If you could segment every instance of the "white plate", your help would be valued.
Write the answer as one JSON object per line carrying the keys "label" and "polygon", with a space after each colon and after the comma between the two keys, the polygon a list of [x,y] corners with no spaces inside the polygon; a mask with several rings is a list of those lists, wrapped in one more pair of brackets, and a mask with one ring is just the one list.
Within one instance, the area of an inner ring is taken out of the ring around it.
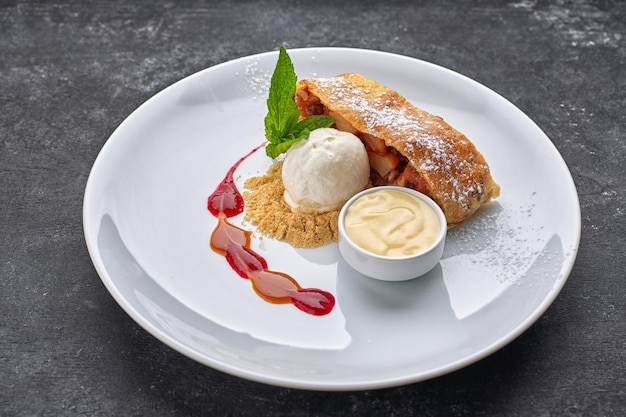
{"label": "white plate", "polygon": [[[357,275],[340,259],[335,243],[319,249],[297,250],[286,244],[254,234],[252,247],[268,260],[269,268],[290,274],[305,287],[316,287],[333,293],[338,303],[330,314],[319,317],[308,315],[290,305],[264,303],[252,290],[249,281],[236,276],[223,258],[209,249],[209,238],[216,221],[206,208],[206,200],[232,164],[262,142],[268,80],[277,59],[276,51],[242,58],[201,71],[160,92],[132,113],[110,137],[95,162],[86,187],[84,203],[84,229],[89,252],[103,283],[126,312],[152,335],[185,355],[221,371],[260,382],[297,388],[327,390],[371,389],[411,383],[451,372],[489,355],[517,337],[541,316],[560,292],[574,264],[580,236],[580,209],[575,187],[565,163],[546,135],[521,111],[493,91],[457,73],[423,61],[382,52],[339,48],[292,49],[290,53],[299,78],[332,76],[344,72],[359,72],[395,89],[419,107],[443,117],[472,140],[487,159],[503,192],[499,198],[464,224],[450,231],[443,259],[431,273],[419,279],[400,283],[380,282]],[[251,176],[265,173],[271,162],[261,149],[237,169],[238,185]]]}

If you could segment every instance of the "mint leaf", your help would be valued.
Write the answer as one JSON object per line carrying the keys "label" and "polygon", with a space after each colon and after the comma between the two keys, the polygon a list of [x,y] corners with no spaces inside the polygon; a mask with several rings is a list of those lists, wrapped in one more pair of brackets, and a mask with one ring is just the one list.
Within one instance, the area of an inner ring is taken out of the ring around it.
{"label": "mint leaf", "polygon": [[301,137],[306,131],[306,133],[303,139],[308,138],[309,133],[314,130],[320,128],[326,128],[331,126],[335,124],[335,120],[329,116],[325,115],[312,115],[302,120],[296,124],[292,131],[296,137]]}
{"label": "mint leaf", "polygon": [[280,142],[281,138],[294,128],[298,121],[300,113],[298,108],[294,100],[294,96],[296,88],[297,77],[291,60],[283,46],[281,46],[277,63],[271,79],[269,94],[267,101],[268,112],[265,118],[265,131],[267,139],[271,142]]}
{"label": "mint leaf", "polygon": [[334,119],[328,116],[322,115],[314,115],[306,118],[299,122],[292,130],[289,134],[282,137],[279,142],[270,142],[266,147],[266,153],[269,157],[274,158],[287,151],[291,146],[300,141],[308,138],[310,132],[316,129],[321,128],[329,127],[335,123]]}
{"label": "mint leaf", "polygon": [[271,81],[267,103],[268,112],[265,118],[265,136],[269,142],[266,148],[266,154],[273,159],[285,152],[294,144],[301,140],[308,138],[310,132],[318,128],[329,127],[336,122],[330,117],[323,115],[309,116],[299,122],[300,112],[294,98],[296,89],[297,77],[291,60],[285,48],[281,44],[278,59]]}
{"label": "mint leaf", "polygon": [[268,157],[275,158],[281,154],[285,152],[294,144],[298,142],[304,138],[295,138],[278,143],[268,143],[266,147],[266,153]]}

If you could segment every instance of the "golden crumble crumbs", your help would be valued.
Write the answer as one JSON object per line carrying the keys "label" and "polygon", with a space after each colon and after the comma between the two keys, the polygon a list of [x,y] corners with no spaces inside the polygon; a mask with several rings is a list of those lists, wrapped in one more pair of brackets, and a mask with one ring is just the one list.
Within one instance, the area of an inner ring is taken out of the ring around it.
{"label": "golden crumble crumbs", "polygon": [[310,248],[322,246],[332,242],[336,242],[338,237],[338,220],[339,210],[321,213],[312,213],[304,212],[298,209],[292,209],[283,199],[284,187],[282,180],[282,162],[278,162],[269,169],[266,175],[250,178],[244,182],[245,191],[243,195],[246,202],[246,208],[244,219],[255,225],[258,231],[270,237],[285,241],[295,247]]}

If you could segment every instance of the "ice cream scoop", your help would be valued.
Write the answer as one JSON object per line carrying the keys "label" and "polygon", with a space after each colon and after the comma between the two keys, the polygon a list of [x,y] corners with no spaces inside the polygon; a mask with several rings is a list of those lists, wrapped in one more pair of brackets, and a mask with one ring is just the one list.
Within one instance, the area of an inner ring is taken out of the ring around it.
{"label": "ice cream scoop", "polygon": [[311,132],[308,139],[300,141],[287,151],[282,168],[282,177],[285,188],[284,197],[286,202],[293,208],[299,208],[305,211],[316,211],[321,212],[339,209],[349,199],[368,185],[370,169],[367,152],[360,139],[351,133],[339,131],[331,128],[321,128]]}

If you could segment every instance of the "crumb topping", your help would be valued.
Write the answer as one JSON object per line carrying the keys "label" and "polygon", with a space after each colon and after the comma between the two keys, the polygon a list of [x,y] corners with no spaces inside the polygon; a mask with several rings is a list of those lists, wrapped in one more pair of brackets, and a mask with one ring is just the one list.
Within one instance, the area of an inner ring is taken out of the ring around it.
{"label": "crumb topping", "polygon": [[285,241],[295,247],[310,248],[322,246],[332,242],[336,242],[338,238],[338,218],[339,210],[320,213],[304,212],[298,209],[293,210],[283,199],[284,188],[282,177],[282,162],[277,162],[268,171],[266,175],[248,178],[244,184],[245,190],[243,196],[246,201],[246,208],[244,219],[251,222],[264,235]]}

